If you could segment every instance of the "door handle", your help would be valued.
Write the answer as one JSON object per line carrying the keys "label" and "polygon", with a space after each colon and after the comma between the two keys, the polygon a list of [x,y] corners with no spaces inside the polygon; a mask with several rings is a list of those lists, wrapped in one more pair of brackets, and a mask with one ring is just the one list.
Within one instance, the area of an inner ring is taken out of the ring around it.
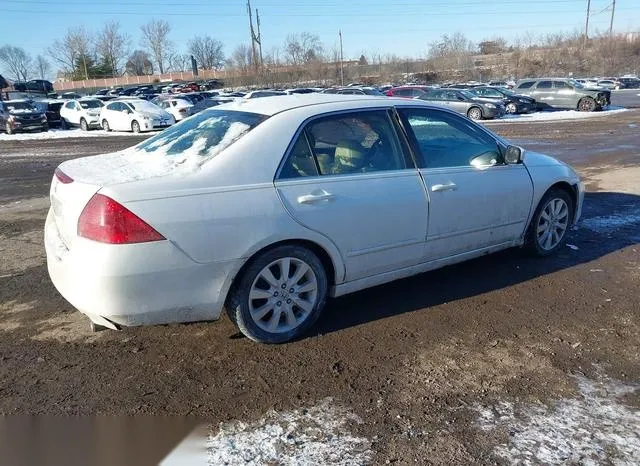
{"label": "door handle", "polygon": [[332,194],[325,192],[315,194],[310,194],[299,196],[297,199],[299,204],[311,204],[322,201],[329,201],[336,197]]}
{"label": "door handle", "polygon": [[442,184],[436,184],[431,187],[432,192],[452,191],[457,189],[457,185],[455,183],[451,182],[450,183]]}

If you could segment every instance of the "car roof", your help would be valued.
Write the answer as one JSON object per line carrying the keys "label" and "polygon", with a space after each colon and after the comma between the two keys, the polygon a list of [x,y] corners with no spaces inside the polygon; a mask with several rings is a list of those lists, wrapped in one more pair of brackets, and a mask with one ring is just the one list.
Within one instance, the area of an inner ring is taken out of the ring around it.
{"label": "car roof", "polygon": [[318,107],[318,111],[325,112],[344,110],[346,103],[352,103],[354,108],[361,108],[393,105],[398,106],[420,105],[429,107],[426,103],[417,101],[383,96],[359,95],[319,94],[291,94],[293,95],[277,96],[261,99],[245,99],[221,105],[215,108],[220,110],[224,109],[254,113],[271,116],[283,112],[303,107]]}

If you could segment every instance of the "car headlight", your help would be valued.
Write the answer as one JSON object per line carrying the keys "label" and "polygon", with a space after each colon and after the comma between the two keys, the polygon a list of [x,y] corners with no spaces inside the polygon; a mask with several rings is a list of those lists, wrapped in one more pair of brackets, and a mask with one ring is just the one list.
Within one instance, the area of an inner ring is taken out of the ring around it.
{"label": "car headlight", "polygon": [[493,104],[491,103],[487,103],[484,105],[488,108],[495,108],[497,107]]}

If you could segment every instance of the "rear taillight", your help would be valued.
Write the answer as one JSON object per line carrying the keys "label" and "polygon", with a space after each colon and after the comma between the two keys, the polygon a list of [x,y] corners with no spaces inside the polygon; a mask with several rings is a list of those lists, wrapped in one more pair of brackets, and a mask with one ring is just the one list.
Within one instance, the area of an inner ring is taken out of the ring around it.
{"label": "rear taillight", "polygon": [[78,221],[77,232],[79,236],[99,242],[111,244],[127,244],[157,241],[165,239],[162,235],[128,209],[112,199],[102,194],[95,194],[89,201],[83,210]]}
{"label": "rear taillight", "polygon": [[73,182],[75,180],[69,176],[64,173],[60,168],[56,168],[55,173],[54,171],[55,176],[58,180],[60,182],[64,184],[69,184]]}

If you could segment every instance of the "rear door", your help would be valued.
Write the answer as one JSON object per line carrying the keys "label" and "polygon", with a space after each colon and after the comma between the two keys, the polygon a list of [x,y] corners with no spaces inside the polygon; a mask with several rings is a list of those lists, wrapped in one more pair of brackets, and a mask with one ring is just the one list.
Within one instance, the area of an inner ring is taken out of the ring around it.
{"label": "rear door", "polygon": [[545,106],[555,107],[557,103],[555,95],[555,91],[553,89],[553,81],[547,80],[542,80],[544,81],[539,81],[533,90],[531,96],[539,103]]}
{"label": "rear door", "polygon": [[340,250],[346,266],[346,280],[350,281],[411,266],[420,262],[424,246],[428,216],[426,192],[421,178],[386,109],[337,113],[317,118],[307,123],[297,136],[279,172],[275,185],[285,207],[299,223],[329,238]]}
{"label": "rear door", "polygon": [[556,107],[561,107],[571,109],[576,109],[578,101],[574,87],[568,83],[564,81],[554,81],[553,86],[555,94],[555,99]]}

